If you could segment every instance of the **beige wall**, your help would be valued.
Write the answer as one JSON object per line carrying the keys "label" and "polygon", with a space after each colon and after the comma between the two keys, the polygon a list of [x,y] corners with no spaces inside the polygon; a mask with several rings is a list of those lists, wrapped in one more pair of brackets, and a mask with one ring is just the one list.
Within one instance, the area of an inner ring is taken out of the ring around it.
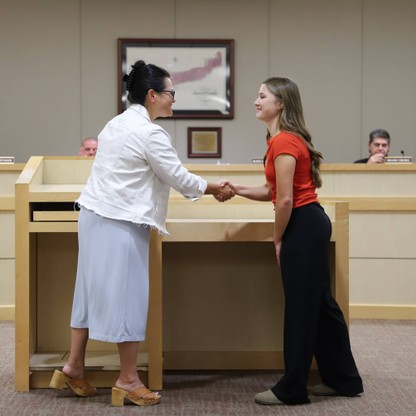
{"label": "beige wall", "polygon": [[[264,152],[264,126],[255,120],[252,104],[261,81],[270,75],[290,76],[299,84],[303,98],[307,123],[314,137],[316,147],[323,151],[327,162],[349,162],[366,155],[366,143],[370,129],[382,127],[390,131],[393,139],[392,154],[398,154],[402,149],[416,158],[416,144],[413,121],[416,105],[416,50],[413,43],[416,38],[416,2],[412,0],[294,0],[156,0],[1,0],[0,27],[0,155],[14,155],[19,162],[25,162],[30,155],[76,155],[82,137],[97,135],[103,126],[117,111],[117,39],[122,37],[151,38],[235,38],[235,118],[231,120],[166,120],[160,123],[172,134],[182,161],[187,162],[186,133],[188,126],[221,126],[223,130],[223,163],[250,163],[252,157],[261,157]],[[209,160],[192,160],[193,163],[213,163]]]}

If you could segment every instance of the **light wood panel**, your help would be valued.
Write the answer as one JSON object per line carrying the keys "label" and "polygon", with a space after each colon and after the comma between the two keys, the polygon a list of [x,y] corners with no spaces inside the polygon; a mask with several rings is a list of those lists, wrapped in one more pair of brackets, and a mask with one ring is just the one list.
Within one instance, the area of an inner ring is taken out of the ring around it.
{"label": "light wood panel", "polygon": [[0,265],[0,320],[7,320],[14,319],[15,307],[15,216],[14,212],[15,206],[15,182],[23,168],[24,164],[0,164]]}
{"label": "light wood panel", "polygon": [[0,259],[4,259],[6,258],[10,259],[14,259],[15,255],[15,235],[14,226],[15,218],[14,211],[0,211],[0,230],[1,235],[0,244]]}
{"label": "light wood panel", "polygon": [[350,274],[355,278],[350,280],[350,291],[351,299],[354,299],[353,304],[364,305],[380,304],[381,305],[386,304],[398,306],[403,305],[412,305],[416,308],[416,259],[399,259],[355,258],[350,260]]}
{"label": "light wood panel", "polygon": [[374,212],[355,212],[351,214],[351,227],[350,242],[351,246],[350,255],[353,258],[371,258],[388,259],[392,258],[401,259],[416,259],[416,229],[412,225],[413,223],[416,227],[416,210],[396,213],[392,211]]}
{"label": "light wood panel", "polygon": [[[14,306],[15,284],[14,280],[15,272],[15,261],[13,257],[9,259],[0,259],[0,314],[2,308],[5,308],[5,311],[13,307],[13,320],[14,318]],[[6,316],[10,313],[5,312]]]}

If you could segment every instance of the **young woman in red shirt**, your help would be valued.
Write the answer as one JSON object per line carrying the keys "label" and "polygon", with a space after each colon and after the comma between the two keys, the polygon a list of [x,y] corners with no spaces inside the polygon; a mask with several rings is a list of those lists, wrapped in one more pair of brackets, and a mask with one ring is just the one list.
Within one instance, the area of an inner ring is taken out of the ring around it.
{"label": "young woman in red shirt", "polygon": [[331,294],[329,264],[329,245],[331,233],[331,222],[318,202],[316,188],[321,187],[320,166],[322,155],[313,148],[311,136],[305,125],[301,100],[297,85],[288,78],[270,78],[262,83],[255,103],[256,118],[267,125],[267,152],[265,158],[265,168],[266,184],[258,186],[233,185],[236,194],[250,199],[273,202],[275,209],[274,241],[277,259],[281,272],[285,297],[284,326],[284,352],[285,372],[282,378],[269,390],[255,395],[255,402],[267,405],[309,403],[307,384],[309,371],[313,356],[315,356],[323,384],[314,387],[311,393],[315,395],[339,395],[351,397],[363,393],[363,385],[351,351],[348,329],[341,310]]}

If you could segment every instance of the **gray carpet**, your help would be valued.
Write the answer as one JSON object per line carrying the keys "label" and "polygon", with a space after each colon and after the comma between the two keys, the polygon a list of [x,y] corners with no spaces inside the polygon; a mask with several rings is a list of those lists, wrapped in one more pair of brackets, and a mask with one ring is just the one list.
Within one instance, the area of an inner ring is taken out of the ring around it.
{"label": "gray carpet", "polygon": [[195,416],[217,416],[221,415],[238,416],[260,415],[357,416],[412,416],[416,415],[416,321],[397,321],[355,320],[351,323],[351,339],[356,360],[364,381],[365,392],[361,397],[351,398],[315,398],[311,396],[312,404],[300,406],[262,406],[254,403],[253,398],[254,393],[270,388],[279,376],[274,372],[167,372],[164,376],[164,387],[162,403],[156,406],[145,408],[132,405],[117,408],[110,406],[110,389],[100,389],[96,397],[87,399],[75,397],[70,391],[57,392],[49,389],[34,389],[26,393],[18,393],[14,391],[14,323],[10,321],[0,321],[0,376],[2,387],[0,397],[0,416],[11,416],[54,416],[69,415],[73,416],[90,415],[95,416],[122,415]]}

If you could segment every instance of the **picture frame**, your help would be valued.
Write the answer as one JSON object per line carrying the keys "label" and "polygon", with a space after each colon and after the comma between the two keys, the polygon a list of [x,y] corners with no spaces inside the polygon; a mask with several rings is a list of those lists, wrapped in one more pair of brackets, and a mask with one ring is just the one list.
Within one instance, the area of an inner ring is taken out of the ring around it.
{"label": "picture frame", "polygon": [[221,158],[222,154],[222,127],[188,127],[188,158]]}
{"label": "picture frame", "polygon": [[176,93],[172,119],[232,119],[234,115],[234,40],[230,39],[144,39],[118,38],[118,113],[123,112],[130,104],[127,99],[127,93],[123,76],[131,71],[131,66],[138,60],[142,60],[147,64],[154,64],[167,70],[173,83],[173,87]]}

